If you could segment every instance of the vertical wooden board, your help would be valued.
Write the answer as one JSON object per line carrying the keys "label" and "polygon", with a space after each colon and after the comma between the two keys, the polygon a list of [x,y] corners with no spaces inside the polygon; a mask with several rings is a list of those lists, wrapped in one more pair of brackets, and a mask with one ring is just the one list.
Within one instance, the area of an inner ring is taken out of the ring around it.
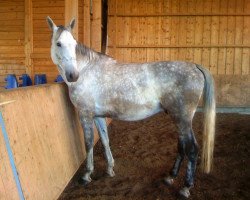
{"label": "vertical wooden board", "polygon": [[179,31],[178,36],[179,36],[178,39],[178,45],[185,46],[187,42],[187,18],[185,17],[181,17],[179,18],[179,22],[178,26],[179,24],[178,33]]}
{"label": "vertical wooden board", "polygon": [[146,0],[147,2],[147,14],[150,15],[155,14],[155,0]]}
{"label": "vertical wooden board", "polygon": [[220,45],[224,45],[227,44],[227,17],[223,16],[221,16],[219,20],[220,29],[219,30],[219,43]]}
{"label": "vertical wooden board", "polygon": [[146,15],[147,13],[147,1],[143,0],[137,0],[137,5],[138,9],[137,14],[140,15]]}
{"label": "vertical wooden board", "polygon": [[172,14],[178,14],[179,13],[179,9],[180,3],[181,0],[172,0],[171,3],[171,10]]}
{"label": "vertical wooden board", "polygon": [[185,60],[191,62],[195,61],[194,60],[194,49],[192,48],[186,48],[186,55]]}
{"label": "vertical wooden board", "polygon": [[198,64],[202,64],[202,49],[200,48],[195,48],[194,51],[194,62]]}
{"label": "vertical wooden board", "polygon": [[249,0],[245,0],[244,3],[244,12],[245,14],[249,14],[250,8],[250,1]]}
{"label": "vertical wooden board", "polygon": [[131,62],[136,63],[138,62],[139,57],[139,53],[138,48],[132,48],[131,51]]}
{"label": "vertical wooden board", "polygon": [[123,62],[124,60],[124,49],[122,48],[117,48],[116,51],[116,58],[115,59],[120,62]]}
{"label": "vertical wooden board", "polygon": [[163,14],[170,14],[172,10],[171,4],[172,0],[164,0],[162,6],[162,10]]}
{"label": "vertical wooden board", "polygon": [[236,22],[235,33],[235,44],[238,45],[242,45],[243,43],[243,22],[244,18],[241,16],[236,16],[236,17],[235,21],[236,20],[235,24]]}
{"label": "vertical wooden board", "polygon": [[206,67],[208,69],[210,69],[210,49],[208,48],[203,48],[202,51],[202,65]]}
{"label": "vertical wooden board", "polygon": [[162,17],[162,45],[170,45],[171,42],[171,38],[170,34],[171,30],[171,17]]}
{"label": "vertical wooden board", "polygon": [[242,75],[245,75],[250,74],[250,68],[249,70],[250,66],[250,48],[243,48],[242,53]]}
{"label": "vertical wooden board", "polygon": [[121,3],[117,0],[116,5],[116,14],[119,15],[124,15],[125,14],[124,10],[125,11],[124,7],[125,9],[125,4],[123,3]]}
{"label": "vertical wooden board", "polygon": [[178,27],[179,23],[179,17],[171,17],[171,29],[170,33],[171,37],[171,45],[176,46],[178,45],[179,29],[179,25]]}
{"label": "vertical wooden board", "polygon": [[141,47],[142,46],[146,46],[147,40],[147,30],[146,32],[147,28],[147,18],[145,17],[141,17],[139,20],[139,35],[140,39],[139,39]]}
{"label": "vertical wooden board", "polygon": [[234,48],[227,48],[226,55],[226,74],[230,74],[230,75],[234,74]]}
{"label": "vertical wooden board", "polygon": [[218,57],[218,72],[219,76],[221,74],[225,74],[226,72],[226,48],[219,48]]}
{"label": "vertical wooden board", "polygon": [[178,48],[171,48],[170,53],[172,62],[173,61],[179,60],[178,59],[179,52]]}
{"label": "vertical wooden board", "polygon": [[132,18],[128,17],[125,17],[124,22],[125,22],[124,31],[124,45],[131,45],[132,43],[132,26],[131,28],[132,24]]}
{"label": "vertical wooden board", "polygon": [[141,48],[140,51],[140,62],[147,62],[147,49],[145,48]]}
{"label": "vertical wooden board", "polygon": [[195,23],[195,45],[202,45],[203,29],[204,20],[202,16],[196,16]]}
{"label": "vertical wooden board", "polygon": [[162,61],[163,59],[163,53],[162,48],[155,48],[154,53],[154,60],[157,61]]}
{"label": "vertical wooden board", "polygon": [[191,45],[191,46],[195,44],[195,17],[187,17],[186,35],[186,43],[187,45]]}
{"label": "vertical wooden board", "polygon": [[109,16],[108,19],[108,33],[107,37],[108,37],[107,41],[108,49],[110,46],[114,46],[115,44],[115,30],[116,32],[115,27],[116,29],[115,24],[115,17]]}
{"label": "vertical wooden board", "polygon": [[108,0],[108,15],[115,15],[116,11],[116,0]]}
{"label": "vertical wooden board", "polygon": [[155,5],[154,11],[155,9],[154,13],[156,14],[160,14],[159,15],[163,13],[163,1],[165,0],[155,0],[154,7]]}
{"label": "vertical wooden board", "polygon": [[163,60],[166,61],[170,61],[171,59],[171,53],[169,52],[171,52],[170,48],[164,48],[163,51]]}
{"label": "vertical wooden board", "polygon": [[178,51],[178,60],[180,60],[185,61],[186,59],[186,48],[179,48]]}
{"label": "vertical wooden board", "polygon": [[230,15],[231,14],[235,14],[236,8],[236,1],[239,1],[237,0],[232,0],[228,1],[228,14]]}
{"label": "vertical wooden board", "polygon": [[139,33],[140,35],[139,30],[139,18],[137,17],[133,17],[131,23],[131,32],[132,46],[138,46],[136,45],[140,44],[139,37],[140,39]]}
{"label": "vertical wooden board", "polygon": [[212,0],[211,5],[211,13],[214,14],[218,14],[220,11],[220,0]]}
{"label": "vertical wooden board", "polygon": [[244,1],[246,0],[237,0],[236,3],[235,8],[235,12],[238,13],[244,13]]}
{"label": "vertical wooden board", "polygon": [[188,0],[181,0],[179,4],[179,13],[188,13]]}
{"label": "vertical wooden board", "polygon": [[205,45],[210,45],[211,43],[211,18],[210,16],[206,16],[205,18],[204,16],[203,27],[203,35],[202,44]]}
{"label": "vertical wooden board", "polygon": [[212,16],[211,21],[211,45],[217,45],[219,40],[219,17],[217,16]]}
{"label": "vertical wooden board", "polygon": [[148,17],[147,20],[147,45],[154,45],[155,43],[155,18],[153,17]]}
{"label": "vertical wooden board", "polygon": [[234,74],[237,75],[241,75],[242,71],[242,48],[235,48],[234,63]]}
{"label": "vertical wooden board", "polygon": [[[127,0],[125,4],[124,2],[125,5],[123,6],[125,7],[124,10],[124,14],[127,15],[131,15],[132,7],[133,0]],[[118,1],[117,2],[119,5]]]}
{"label": "vertical wooden board", "polygon": [[156,19],[155,17],[155,26],[154,24],[155,28],[155,43],[156,47],[158,45],[162,45],[162,19],[161,17],[157,17]]}
{"label": "vertical wooden board", "polygon": [[200,0],[196,1],[195,10],[196,14],[203,14],[204,12],[204,1],[198,1]]}
{"label": "vertical wooden board", "polygon": [[91,48],[99,52],[101,51],[101,2],[103,1],[99,0],[93,0],[92,6],[93,12],[92,20],[91,25]]}
{"label": "vertical wooden board", "polygon": [[131,62],[131,49],[129,48],[125,48],[124,51],[124,62]]}
{"label": "vertical wooden board", "polygon": [[212,8],[212,0],[206,0],[204,1],[203,2],[203,10],[204,14],[211,14]]}
{"label": "vertical wooden board", "polygon": [[250,45],[250,16],[244,16],[243,33],[243,44],[246,45]]}
{"label": "vertical wooden board", "polygon": [[154,49],[152,48],[147,48],[147,62],[151,62],[154,61]]}
{"label": "vertical wooden board", "polygon": [[125,23],[126,23],[124,18],[122,17],[118,17],[116,23],[116,37],[117,41],[116,42],[116,46],[124,45],[125,35],[124,31]]}
{"label": "vertical wooden board", "polygon": [[210,59],[210,72],[213,74],[217,74],[218,68],[218,48],[211,48]]}
{"label": "vertical wooden board", "polygon": [[228,2],[230,1],[226,0],[221,0],[220,3],[220,13],[223,14],[228,14]]}
{"label": "vertical wooden board", "polygon": [[235,22],[236,18],[233,16],[228,16],[227,19],[228,19],[227,34],[227,44],[231,44],[231,45],[235,44],[235,37],[236,21]]}
{"label": "vertical wooden board", "polygon": [[[91,31],[90,14],[90,1],[84,0],[83,7],[83,41],[86,46],[90,47],[91,46],[90,42],[91,44]],[[111,25],[109,22],[110,26],[111,28]],[[110,35],[112,33],[111,31]],[[112,1],[114,0],[109,0]],[[115,0],[114,1],[115,3]]]}

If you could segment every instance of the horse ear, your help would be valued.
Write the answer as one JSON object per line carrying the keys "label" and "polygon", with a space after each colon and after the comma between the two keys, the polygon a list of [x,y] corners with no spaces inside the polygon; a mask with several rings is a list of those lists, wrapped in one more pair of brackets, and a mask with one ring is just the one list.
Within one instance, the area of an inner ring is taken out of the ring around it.
{"label": "horse ear", "polygon": [[55,24],[52,19],[51,19],[48,15],[46,19],[50,29],[53,31],[55,30],[57,26]]}
{"label": "horse ear", "polygon": [[70,22],[68,27],[69,27],[72,31],[75,25],[75,18],[73,18]]}

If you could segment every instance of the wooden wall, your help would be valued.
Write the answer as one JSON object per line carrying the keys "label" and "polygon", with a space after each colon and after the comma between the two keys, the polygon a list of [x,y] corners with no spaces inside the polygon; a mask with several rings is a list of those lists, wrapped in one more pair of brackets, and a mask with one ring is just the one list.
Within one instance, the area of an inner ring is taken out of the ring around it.
{"label": "wooden wall", "polygon": [[[0,110],[2,113],[14,158],[21,184],[22,189],[26,200],[50,200],[57,199],[84,160],[85,156],[84,140],[82,130],[76,113],[69,99],[67,89],[63,84],[54,84],[52,85],[46,85],[38,87],[29,87],[8,91],[0,92]],[[19,199],[10,164],[2,132],[1,126],[0,129],[0,200],[14,200]],[[2,103],[14,100],[14,102],[7,104]]]}
{"label": "wooden wall", "polygon": [[24,28],[24,11],[25,9],[24,0],[15,0],[11,1],[7,0],[0,0],[0,16],[1,14],[0,21],[0,89],[4,84],[5,74],[17,73],[15,74],[20,75],[26,71],[25,64],[24,39],[25,41]]}
{"label": "wooden wall", "polygon": [[[75,36],[80,39],[78,40],[100,52],[101,46],[101,0],[94,0],[91,9],[89,0],[0,0],[0,14],[4,16],[0,18],[0,90],[3,90],[5,76],[10,73],[14,73],[19,76],[24,73],[30,74],[33,78],[34,74],[44,73],[47,74],[48,82],[53,82],[58,74],[56,67],[52,62],[50,56],[50,43],[51,33],[46,22],[46,16],[50,16],[58,26],[69,22],[70,16],[75,16],[78,27],[78,30]],[[75,7],[71,5],[78,5]]]}
{"label": "wooden wall", "polygon": [[203,0],[199,1],[195,0],[129,0],[123,1],[113,0],[109,0],[108,46],[109,54],[121,61],[128,62],[140,62],[164,60],[182,60],[195,62],[204,65],[215,75],[250,75],[250,0]]}

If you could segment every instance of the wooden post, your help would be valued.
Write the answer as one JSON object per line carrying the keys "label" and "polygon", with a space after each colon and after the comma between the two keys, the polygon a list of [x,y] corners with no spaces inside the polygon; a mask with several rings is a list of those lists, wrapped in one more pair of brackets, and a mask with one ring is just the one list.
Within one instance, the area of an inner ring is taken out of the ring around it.
{"label": "wooden post", "polygon": [[33,24],[32,17],[33,19],[32,10],[32,0],[25,0],[25,48],[25,62],[26,72],[33,78],[34,73],[32,60],[31,55],[33,52]]}
{"label": "wooden post", "polygon": [[91,24],[91,33],[90,31],[91,39],[91,48],[95,49],[96,51],[101,52],[101,43],[102,31],[101,27],[102,9],[102,1],[100,0],[91,0],[92,2],[91,11],[92,9],[91,15],[92,13]]}
{"label": "wooden post", "polygon": [[65,23],[66,25],[69,24],[72,19],[75,18],[76,22],[75,26],[73,30],[73,34],[76,40],[77,39],[78,41],[78,23],[79,25],[78,18],[79,20],[78,13],[78,0],[65,0]]}
{"label": "wooden post", "polygon": [[84,0],[83,17],[83,41],[84,45],[88,46],[89,48],[90,46],[90,40],[91,34],[90,29],[91,31],[90,24],[90,0]]}

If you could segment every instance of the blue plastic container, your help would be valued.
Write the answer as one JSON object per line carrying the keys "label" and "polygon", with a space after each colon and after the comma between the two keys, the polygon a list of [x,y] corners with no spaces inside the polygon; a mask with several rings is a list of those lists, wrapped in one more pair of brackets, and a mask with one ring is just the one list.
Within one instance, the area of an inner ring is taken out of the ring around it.
{"label": "blue plastic container", "polygon": [[6,83],[7,81],[5,88],[6,89],[10,89],[19,87],[18,86],[18,82],[16,77],[15,74],[8,74],[6,78],[5,79]]}
{"label": "blue plastic container", "polygon": [[64,82],[64,81],[61,75],[58,75],[56,79],[55,78],[55,82],[59,83]]}
{"label": "blue plastic container", "polygon": [[18,85],[21,87],[31,86],[32,85],[32,81],[29,75],[27,74],[22,74],[22,76],[18,79],[21,80],[22,80],[22,84]]}
{"label": "blue plastic container", "polygon": [[36,74],[34,78],[34,84],[37,85],[42,84],[46,84],[47,82],[46,74]]}

